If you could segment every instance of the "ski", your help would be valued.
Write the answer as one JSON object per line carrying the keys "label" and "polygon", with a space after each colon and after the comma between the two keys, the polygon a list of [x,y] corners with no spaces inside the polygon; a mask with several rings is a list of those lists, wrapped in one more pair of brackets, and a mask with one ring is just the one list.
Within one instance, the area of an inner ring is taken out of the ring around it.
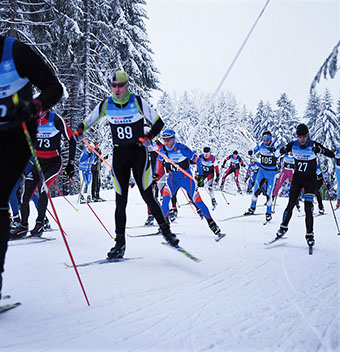
{"label": "ski", "polygon": [[[107,259],[103,259],[87,262],[79,264],[76,264],[76,267],[83,267],[100,264],[104,264],[121,262],[138,259],[142,259],[144,257],[128,257],[126,258],[121,258]],[[64,265],[68,268],[72,268],[73,266],[74,265],[65,262]]]}
{"label": "ski", "polygon": [[8,311],[17,307],[21,305],[21,303],[19,302],[16,303],[3,305],[0,305],[0,314]]}
{"label": "ski", "polygon": [[219,236],[216,238],[215,239],[216,242],[218,242],[227,235],[225,233],[221,233],[217,235]]}
{"label": "ski", "polygon": [[197,263],[198,263],[202,260],[194,256],[188,252],[183,248],[179,246],[173,246],[166,242],[162,242],[162,244],[175,250],[181,253],[190,259]]}
{"label": "ski", "polygon": [[[158,232],[154,232],[154,233],[141,234],[133,235],[127,234],[128,237],[137,238],[141,237],[145,237],[158,236],[158,235],[162,236],[162,234]],[[183,233],[175,233],[175,235],[180,235]]]}
{"label": "ski", "polygon": [[268,246],[278,241],[283,240],[288,238],[286,237],[277,237],[279,236],[276,237],[273,239],[264,243],[265,246]]}
{"label": "ski", "polygon": [[224,219],[218,221],[226,221],[235,219],[244,217],[248,217],[261,215],[265,215],[265,213],[255,213],[257,214],[247,215],[244,214],[240,215],[234,216]]}
{"label": "ski", "polygon": [[[317,217],[325,215],[327,215],[327,213],[321,213],[323,214],[319,213],[314,213],[313,216],[314,218]],[[296,215],[299,217],[305,217],[305,214],[298,214],[300,215]]]}
{"label": "ski", "polygon": [[127,226],[126,229],[130,229],[143,228],[149,228],[158,227],[158,225],[139,225],[135,226]]}

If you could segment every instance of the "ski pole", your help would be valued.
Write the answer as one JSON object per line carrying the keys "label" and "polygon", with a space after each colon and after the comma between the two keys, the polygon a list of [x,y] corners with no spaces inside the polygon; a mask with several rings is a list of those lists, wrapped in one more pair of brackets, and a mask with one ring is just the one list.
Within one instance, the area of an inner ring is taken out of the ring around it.
{"label": "ski pole", "polygon": [[111,238],[111,239],[115,239],[115,237],[111,235],[107,228],[105,226],[96,213],[87,201],[86,203],[95,216],[103,227],[108,234]]}
{"label": "ski pole", "polygon": [[184,191],[183,188],[181,188],[182,192],[184,195],[187,201],[190,205],[190,206],[193,211],[195,215],[198,215],[195,209],[194,208],[194,207],[191,200],[189,199],[187,195]]}
{"label": "ski pole", "polygon": [[[33,146],[32,140],[26,125],[25,121],[22,121],[21,123],[25,136],[27,142],[31,153],[35,161],[39,176],[42,183],[42,190],[46,191],[46,193],[49,199],[55,216],[61,233],[73,266],[77,276],[79,282],[87,303],[89,307],[90,304],[87,296],[82,282],[71,252],[59,220],[51,197],[48,191],[48,188],[46,184],[44,175],[42,171],[41,167]],[[19,101],[17,92],[13,96],[13,101],[14,105],[17,105]]]}
{"label": "ski pole", "polygon": [[81,139],[91,150],[92,151],[109,167],[111,169],[113,168],[111,164],[107,162],[107,160],[103,158],[103,156],[95,150],[96,149],[92,147],[84,138],[80,137],[78,131],[74,131],[73,133],[78,137],[82,138]]}
{"label": "ski pole", "polygon": [[74,206],[63,194],[54,184],[54,182],[52,185],[57,192],[70,204],[72,208],[78,212],[79,210],[79,209],[74,207]]}
{"label": "ski pole", "polygon": [[[50,210],[48,208],[46,209],[49,214],[56,223],[58,224],[56,219]],[[64,234],[67,236],[69,236],[69,234],[67,234],[64,230]]]}

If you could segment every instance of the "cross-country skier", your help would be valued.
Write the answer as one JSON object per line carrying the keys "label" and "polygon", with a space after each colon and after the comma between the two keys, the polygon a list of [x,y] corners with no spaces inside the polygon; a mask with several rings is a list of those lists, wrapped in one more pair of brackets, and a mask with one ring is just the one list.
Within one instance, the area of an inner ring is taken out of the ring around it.
{"label": "cross-country skier", "polygon": [[[152,192],[152,170],[148,155],[147,146],[163,127],[164,123],[160,117],[144,99],[132,93],[129,89],[128,74],[123,71],[118,71],[113,74],[111,83],[113,94],[106,98],[97,105],[88,117],[78,127],[77,133],[81,135],[102,118],[106,117],[111,127],[113,150],[112,172],[116,195],[116,207],[115,216],[116,234],[115,245],[108,253],[108,259],[122,258],[126,248],[125,232],[126,224],[126,211],[130,174],[132,169],[134,178],[143,199],[147,204],[160,227],[164,238],[173,246],[177,246],[179,241],[171,231],[169,224],[165,219],[159,204],[155,199]],[[151,126],[151,131],[144,135],[144,122]],[[142,145],[139,139],[144,137],[144,142]]]}
{"label": "cross-country skier", "polygon": [[337,184],[337,199],[336,208],[338,209],[340,206],[340,147],[339,145],[336,149],[335,154],[335,169]]}
{"label": "cross-country skier", "polygon": [[[169,203],[173,194],[181,187],[186,191],[189,197],[200,210],[204,217],[207,221],[210,228],[215,235],[220,236],[221,231],[215,222],[212,218],[208,209],[197,190],[195,182],[169,162],[159,155],[157,160],[155,172],[156,174],[160,174],[164,165],[169,174],[163,191],[162,209],[166,219],[169,215]],[[197,184],[200,188],[204,186],[204,177],[201,162],[197,155],[185,145],[177,142],[176,140],[175,131],[167,129],[163,131],[162,136],[164,143],[164,147],[159,151],[191,175],[190,166],[190,161],[197,163],[198,173],[199,175]]]}
{"label": "cross-country skier", "polygon": [[292,152],[285,154],[282,161],[283,165],[281,172],[273,191],[272,196],[273,200],[276,197],[279,191],[286,180],[288,178],[289,183],[291,184],[293,176],[295,165],[295,161]]}
{"label": "cross-country skier", "polygon": [[[3,170],[0,174],[0,296],[1,298],[2,279],[1,275],[4,269],[5,254],[10,233],[9,228],[10,222],[8,208],[8,204],[10,193],[25,167],[29,159],[30,151],[21,126],[21,121],[26,121],[31,138],[35,139],[37,125],[33,117],[38,117],[41,111],[48,109],[59,101],[62,95],[62,87],[50,66],[33,50],[28,46],[11,37],[0,36],[0,89],[1,93],[0,100],[0,160]],[[41,92],[37,98],[33,100],[32,86],[36,86]],[[20,102],[14,106],[13,97],[16,92]]]}
{"label": "cross-country skier", "polygon": [[[248,181],[247,191],[245,191],[249,194],[251,194],[253,188],[255,183],[256,177],[259,167],[260,164],[257,161],[256,162],[254,157],[251,157],[250,159],[250,163],[248,167],[245,179],[245,183]],[[249,182],[248,180],[249,178]]]}
{"label": "cross-country skier", "polygon": [[289,194],[289,199],[288,204],[283,214],[282,222],[276,236],[282,238],[288,229],[288,225],[292,215],[292,211],[296,203],[302,189],[304,187],[304,204],[306,216],[305,220],[306,222],[306,240],[309,246],[314,246],[313,217],[313,203],[317,181],[317,177],[316,173],[318,156],[320,154],[333,158],[334,157],[334,153],[324,147],[319,143],[310,139],[308,127],[304,124],[299,124],[296,130],[297,140],[289,143],[284,147],[280,151],[282,154],[292,152],[295,160],[295,170]]}
{"label": "cross-country skier", "polygon": [[227,162],[230,160],[230,164],[228,168],[225,172],[222,178],[220,189],[223,190],[226,177],[233,173],[234,173],[234,179],[238,189],[238,193],[242,193],[239,182],[238,178],[240,170],[240,166],[246,167],[245,163],[243,161],[239,155],[237,150],[235,150],[232,155],[230,155],[224,159],[222,166],[222,169],[224,169]]}
{"label": "cross-country skier", "polygon": [[266,221],[270,221],[272,218],[272,200],[271,195],[273,187],[274,180],[277,170],[277,159],[280,154],[278,150],[278,144],[273,140],[272,135],[269,131],[265,131],[262,135],[262,144],[257,144],[254,149],[249,151],[248,153],[251,157],[254,154],[259,154],[261,159],[260,164],[259,170],[257,174],[250,208],[245,213],[245,215],[253,215],[255,211],[258,197],[261,191],[261,188],[260,184],[263,178],[267,180],[266,185],[267,204],[266,217]]}
{"label": "cross-country skier", "polygon": [[79,199],[81,204],[92,201],[91,193],[92,189],[92,171],[91,171],[93,163],[95,160],[95,154],[87,145],[80,156],[78,168],[80,177],[80,190]]}
{"label": "cross-country skier", "polygon": [[217,204],[215,197],[213,185],[214,179],[214,175],[216,175],[215,179],[215,183],[218,184],[220,175],[219,174],[219,169],[216,158],[215,156],[211,154],[211,150],[210,147],[204,147],[203,150],[203,154],[200,155],[200,160],[202,165],[204,178],[206,181],[211,199],[213,209],[216,209],[215,208]]}
{"label": "cross-country skier", "polygon": [[[36,152],[45,180],[47,187],[54,183],[61,171],[63,166],[61,156],[61,135],[69,142],[69,151],[68,162],[65,169],[66,174],[71,178],[74,176],[74,160],[76,145],[76,140],[70,128],[62,117],[53,112],[45,111],[38,121],[38,126]],[[20,209],[21,215],[21,225],[10,235],[13,238],[26,236],[28,230],[29,206],[29,202],[37,187],[39,191],[38,210],[38,214],[35,226],[31,232],[31,236],[42,236],[44,229],[44,222],[48,201],[47,194],[41,183],[38,171],[35,164],[32,169],[28,174],[25,180]]]}

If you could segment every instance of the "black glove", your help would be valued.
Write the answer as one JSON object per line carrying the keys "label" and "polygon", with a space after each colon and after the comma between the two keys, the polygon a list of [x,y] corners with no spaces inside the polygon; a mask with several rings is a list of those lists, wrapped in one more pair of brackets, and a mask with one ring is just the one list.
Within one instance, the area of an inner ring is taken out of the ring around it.
{"label": "black glove", "polygon": [[321,150],[320,146],[316,145],[314,145],[312,149],[313,150],[315,154],[317,154],[321,152]]}
{"label": "black glove", "polygon": [[74,178],[73,177],[75,173],[74,165],[74,161],[72,160],[73,161],[69,161],[64,171],[66,175],[70,178]]}
{"label": "black glove", "polygon": [[200,175],[196,177],[198,187],[204,187],[204,176]]}
{"label": "black glove", "polygon": [[14,120],[21,121],[29,121],[35,118],[39,117],[42,110],[42,106],[40,101],[38,100],[27,101],[23,100],[19,100],[19,102],[13,106],[11,113],[13,117]]}
{"label": "black glove", "polygon": [[81,136],[84,132],[85,127],[83,123],[79,124],[76,130],[75,132],[74,130],[74,135],[78,136],[77,137]]}
{"label": "black glove", "polygon": [[269,147],[268,150],[273,153],[277,150],[276,149],[275,147]]}
{"label": "black glove", "polygon": [[156,172],[154,175],[153,173],[152,180],[152,184],[156,184],[157,180],[159,176]]}
{"label": "black glove", "polygon": [[245,180],[246,183],[249,178],[247,175],[244,180]]}
{"label": "black glove", "polygon": [[330,183],[325,183],[325,187],[328,191],[332,189],[330,188],[332,188]]}
{"label": "black glove", "polygon": [[253,150],[249,150],[248,153],[249,156],[253,155]]}

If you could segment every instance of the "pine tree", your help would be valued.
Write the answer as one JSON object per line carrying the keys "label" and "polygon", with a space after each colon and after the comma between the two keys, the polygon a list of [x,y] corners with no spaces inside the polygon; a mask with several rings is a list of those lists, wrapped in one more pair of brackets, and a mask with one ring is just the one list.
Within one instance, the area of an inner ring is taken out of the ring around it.
{"label": "pine tree", "polygon": [[315,125],[317,122],[318,117],[321,110],[321,100],[319,95],[314,90],[310,93],[305,112],[304,117],[307,121],[307,125],[311,132],[313,130]]}
{"label": "pine tree", "polygon": [[337,117],[335,112],[332,107],[333,102],[331,94],[328,89],[326,89],[322,98],[321,105],[321,110],[318,117],[317,123],[315,124],[313,129],[311,129],[310,134],[313,140],[315,140],[323,144],[327,148],[331,149],[337,146],[340,141],[340,132],[339,121]]}
{"label": "pine tree", "polygon": [[278,108],[275,112],[275,116],[274,121],[272,128],[272,132],[279,144],[283,145],[289,142],[295,135],[296,126],[299,124],[298,120],[295,107],[292,101],[288,99],[287,93],[283,93],[280,97],[276,103]]}

